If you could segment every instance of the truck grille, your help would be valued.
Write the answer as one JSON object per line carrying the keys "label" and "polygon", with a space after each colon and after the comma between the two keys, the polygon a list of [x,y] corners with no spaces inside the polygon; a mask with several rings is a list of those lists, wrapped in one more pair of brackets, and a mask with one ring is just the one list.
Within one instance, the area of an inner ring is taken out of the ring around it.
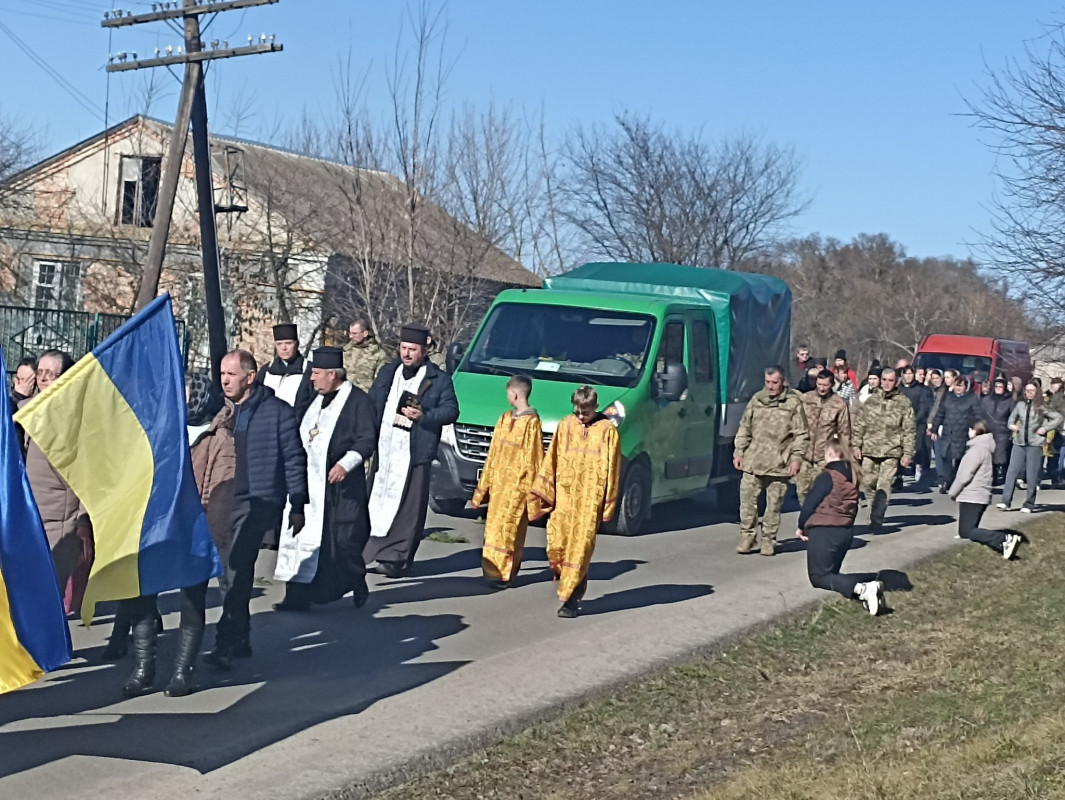
{"label": "truck grille", "polygon": [[[487,457],[492,437],[492,428],[484,426],[463,424],[459,423],[454,426],[459,455],[464,458],[484,464]],[[543,442],[545,450],[551,442],[552,434],[543,433]]]}

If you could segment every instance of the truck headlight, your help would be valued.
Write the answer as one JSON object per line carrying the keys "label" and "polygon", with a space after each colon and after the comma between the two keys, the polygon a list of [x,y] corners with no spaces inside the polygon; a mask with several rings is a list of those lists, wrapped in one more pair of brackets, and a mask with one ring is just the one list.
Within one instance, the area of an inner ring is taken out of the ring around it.
{"label": "truck headlight", "polygon": [[625,418],[625,409],[623,405],[620,401],[613,401],[604,411],[604,416],[609,419],[619,428]]}
{"label": "truck headlight", "polygon": [[452,424],[447,424],[441,430],[441,442],[448,445],[457,451],[457,440],[454,425]]}

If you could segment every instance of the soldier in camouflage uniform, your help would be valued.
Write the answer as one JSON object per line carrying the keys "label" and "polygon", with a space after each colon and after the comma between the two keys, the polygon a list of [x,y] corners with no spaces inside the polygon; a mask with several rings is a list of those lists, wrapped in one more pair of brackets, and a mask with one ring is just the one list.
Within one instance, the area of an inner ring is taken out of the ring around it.
{"label": "soldier in camouflage uniform", "polygon": [[758,522],[757,503],[762,490],[766,491],[766,507],[762,522],[761,555],[775,555],[775,544],[780,522],[780,513],[789,480],[798,474],[809,443],[809,432],[800,394],[785,388],[782,367],[770,367],[765,370],[765,389],[757,393],[746,406],[735,440],[734,467],[743,472],[740,487],[740,541],[736,552],[743,554],[754,552],[758,541],[755,530]]}
{"label": "soldier in camouflage uniform", "polygon": [[898,378],[894,369],[886,369],[882,372],[880,390],[871,394],[858,413],[852,441],[856,458],[860,459],[863,474],[862,489],[867,499],[871,498],[870,524],[875,528],[882,527],[898,466],[910,467],[915,450],[916,429],[913,405],[898,388]]}
{"label": "soldier in camouflage uniform", "polygon": [[815,389],[803,394],[803,403],[810,434],[810,443],[806,453],[803,466],[795,481],[799,502],[803,502],[813,482],[826,466],[824,453],[827,442],[834,437],[847,446],[851,438],[851,423],[848,403],[834,392],[834,375],[826,370],[822,370],[817,377]]}
{"label": "soldier in camouflage uniform", "polygon": [[390,360],[377,342],[367,320],[360,318],[354,321],[349,328],[349,342],[344,348],[343,359],[348,378],[357,387],[364,391],[368,391],[380,369]]}

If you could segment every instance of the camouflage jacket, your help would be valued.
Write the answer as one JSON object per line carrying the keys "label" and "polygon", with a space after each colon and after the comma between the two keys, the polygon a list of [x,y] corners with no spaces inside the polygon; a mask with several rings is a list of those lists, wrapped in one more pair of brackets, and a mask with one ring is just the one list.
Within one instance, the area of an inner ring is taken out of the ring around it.
{"label": "camouflage jacket", "polygon": [[912,402],[896,388],[890,393],[879,391],[873,393],[859,411],[854,427],[852,445],[862,451],[862,455],[877,458],[891,458],[914,457],[916,438],[915,418]]}
{"label": "camouflage jacket", "polygon": [[809,433],[801,395],[788,389],[776,398],[771,398],[766,390],[761,390],[751,399],[744,412],[735,441],[734,455],[743,458],[742,470],[747,473],[778,477],[787,477],[789,463],[800,463],[806,454],[809,443]]}
{"label": "camouflage jacket", "polygon": [[350,342],[343,348],[343,360],[348,379],[357,387],[364,391],[368,391],[381,368],[390,361],[374,337],[368,337],[360,346]]}
{"label": "camouflage jacket", "polygon": [[851,436],[851,423],[849,407],[846,401],[838,395],[833,393],[822,399],[815,390],[803,394],[803,404],[810,433],[810,443],[806,453],[806,460],[815,464],[824,461],[826,444],[830,438],[839,437],[845,445],[850,442]]}

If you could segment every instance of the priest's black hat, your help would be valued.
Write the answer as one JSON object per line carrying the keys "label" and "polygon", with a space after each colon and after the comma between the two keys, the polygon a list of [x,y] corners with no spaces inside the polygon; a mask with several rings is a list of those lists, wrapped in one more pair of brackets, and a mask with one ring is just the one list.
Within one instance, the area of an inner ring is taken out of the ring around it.
{"label": "priest's black hat", "polygon": [[312,355],[311,364],[313,368],[330,370],[343,368],[343,350],[336,347],[322,347],[313,351]]}
{"label": "priest's black hat", "polygon": [[411,322],[404,325],[401,330],[400,340],[405,343],[414,344],[425,346],[429,344],[429,329],[425,324],[417,322]]}
{"label": "priest's black hat", "polygon": [[275,341],[292,340],[297,340],[297,325],[292,323],[273,325],[273,336]]}

